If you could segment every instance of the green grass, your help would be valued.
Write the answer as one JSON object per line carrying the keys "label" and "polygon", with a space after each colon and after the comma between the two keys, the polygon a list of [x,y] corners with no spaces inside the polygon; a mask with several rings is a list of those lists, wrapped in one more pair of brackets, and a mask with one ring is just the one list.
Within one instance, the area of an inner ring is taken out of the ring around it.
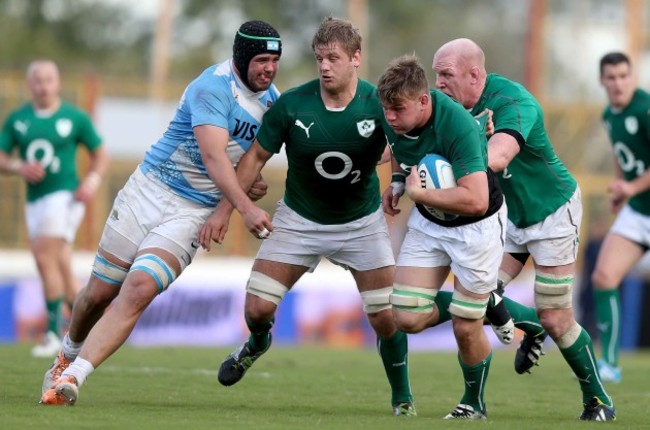
{"label": "green grass", "polygon": [[230,388],[221,387],[216,380],[216,367],[229,350],[170,348],[138,349],[126,346],[95,372],[83,386],[76,406],[67,408],[39,406],[41,378],[50,361],[30,358],[28,345],[0,346],[2,369],[0,397],[0,426],[3,430],[24,429],[173,429],[178,430],[213,429],[353,429],[376,430],[386,429],[489,428],[497,430],[580,429],[602,425],[628,429],[649,429],[650,423],[646,408],[650,407],[650,351],[623,356],[624,379],[621,384],[608,386],[617,406],[618,421],[606,424],[581,422],[576,419],[582,409],[579,388],[558,351],[552,348],[531,375],[517,375],[513,369],[514,349],[498,351],[492,363],[486,398],[490,420],[486,422],[449,422],[440,420],[460,399],[463,387],[455,353],[411,353],[410,360],[412,385],[419,417],[413,418],[393,417],[390,413],[390,394],[379,358],[373,350],[343,350],[320,348],[273,348],[251,369],[242,382]]}

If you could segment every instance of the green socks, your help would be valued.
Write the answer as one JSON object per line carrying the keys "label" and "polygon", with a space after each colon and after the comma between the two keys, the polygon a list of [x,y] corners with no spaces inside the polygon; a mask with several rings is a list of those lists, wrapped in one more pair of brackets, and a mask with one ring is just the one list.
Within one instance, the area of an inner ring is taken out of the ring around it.
{"label": "green socks", "polygon": [[54,300],[46,300],[47,320],[48,331],[55,333],[58,336],[60,336],[60,331],[62,320],[62,312],[63,296],[55,298]]}
{"label": "green socks", "polygon": [[560,351],[578,379],[583,395],[583,403],[587,404],[594,397],[598,397],[605,405],[612,406],[611,398],[607,395],[601,382],[597,375],[596,362],[590,336],[583,327],[580,333],[574,344],[565,349],[560,349]]}
{"label": "green socks", "polygon": [[618,367],[618,363],[621,323],[621,310],[619,290],[614,288],[613,290],[594,290],[596,318],[597,326],[601,341],[603,358],[607,363],[614,367]]}
{"label": "green socks", "polygon": [[413,397],[411,392],[408,371],[408,346],[407,335],[400,331],[396,331],[394,335],[388,338],[377,337],[377,345],[388,380],[391,387],[392,394],[391,401],[393,405],[404,402],[413,402]]}
{"label": "green socks", "polygon": [[246,319],[247,326],[251,333],[248,342],[251,349],[255,352],[265,351],[270,345],[270,338],[269,333],[274,323],[275,319],[273,317],[270,321],[262,323],[253,323],[247,320]]}
{"label": "green socks", "polygon": [[502,297],[515,325],[515,327],[534,337],[543,332],[544,330],[539,319],[535,308],[526,306],[521,304],[506,297]]}
{"label": "green socks", "polygon": [[474,365],[468,365],[462,362],[459,354],[458,360],[462,370],[464,381],[465,391],[460,403],[469,405],[473,407],[475,411],[480,411],[482,412],[486,410],[484,398],[485,387],[493,354],[491,353],[482,361]]}

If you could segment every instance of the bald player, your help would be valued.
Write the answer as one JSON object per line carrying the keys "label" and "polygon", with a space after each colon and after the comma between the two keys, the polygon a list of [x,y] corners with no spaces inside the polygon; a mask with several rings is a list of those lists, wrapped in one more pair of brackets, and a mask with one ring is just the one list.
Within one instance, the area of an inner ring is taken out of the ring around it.
{"label": "bald player", "polygon": [[[577,377],[583,394],[582,402],[584,408],[580,420],[607,421],[616,419],[612,398],[606,393],[600,378],[589,335],[575,320],[572,308],[572,292],[582,211],[580,191],[576,181],[555,153],[544,126],[542,109],[536,99],[520,84],[497,74],[486,74],[484,53],[476,43],[468,39],[456,39],[445,44],[435,53],[432,66],[436,76],[436,87],[458,101],[474,115],[488,108],[493,112],[494,133],[488,140],[488,153],[489,167],[496,172],[508,206],[508,221],[505,251],[499,274],[499,283],[502,288],[520,273],[528,257],[532,257],[535,269],[535,303],[542,326],[556,343],[565,359]],[[527,368],[539,358],[544,335],[536,337],[526,336],[518,350],[515,365],[517,371]]]}

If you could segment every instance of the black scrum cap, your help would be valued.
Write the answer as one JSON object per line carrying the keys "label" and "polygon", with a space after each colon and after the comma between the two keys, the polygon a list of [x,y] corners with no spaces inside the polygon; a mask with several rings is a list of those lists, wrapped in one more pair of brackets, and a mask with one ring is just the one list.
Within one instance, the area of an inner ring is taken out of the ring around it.
{"label": "black scrum cap", "polygon": [[279,34],[276,29],[264,21],[255,20],[246,22],[239,28],[235,37],[233,48],[233,60],[243,82],[250,88],[247,76],[250,60],[257,55],[265,53],[271,53],[281,55],[282,49],[282,45]]}

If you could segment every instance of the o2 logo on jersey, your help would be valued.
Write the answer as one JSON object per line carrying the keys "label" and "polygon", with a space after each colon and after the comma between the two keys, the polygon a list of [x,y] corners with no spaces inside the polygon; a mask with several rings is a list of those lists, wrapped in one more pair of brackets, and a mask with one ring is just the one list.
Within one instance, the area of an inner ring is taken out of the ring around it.
{"label": "o2 logo on jersey", "polygon": [[[336,151],[330,151],[321,154],[316,158],[314,163],[316,171],[322,176],[331,180],[337,180],[345,178],[348,175],[352,176],[350,183],[352,184],[358,182],[360,179],[361,174],[360,170],[352,170],[353,166],[353,161],[347,154]],[[326,171],[323,165],[330,157],[339,160],[337,164],[342,163],[342,168],[337,172],[330,172]]]}
{"label": "o2 logo on jersey", "polygon": [[616,142],[613,146],[614,152],[617,158],[619,166],[624,172],[628,172],[636,170],[636,176],[641,176],[645,172],[646,168],[643,160],[637,160],[634,154],[624,143],[620,142]]}
{"label": "o2 logo on jersey", "polygon": [[60,159],[56,157],[53,145],[48,141],[44,139],[37,139],[29,143],[26,153],[26,160],[29,162],[38,162],[44,169],[48,170],[52,173],[58,173],[60,170]]}

